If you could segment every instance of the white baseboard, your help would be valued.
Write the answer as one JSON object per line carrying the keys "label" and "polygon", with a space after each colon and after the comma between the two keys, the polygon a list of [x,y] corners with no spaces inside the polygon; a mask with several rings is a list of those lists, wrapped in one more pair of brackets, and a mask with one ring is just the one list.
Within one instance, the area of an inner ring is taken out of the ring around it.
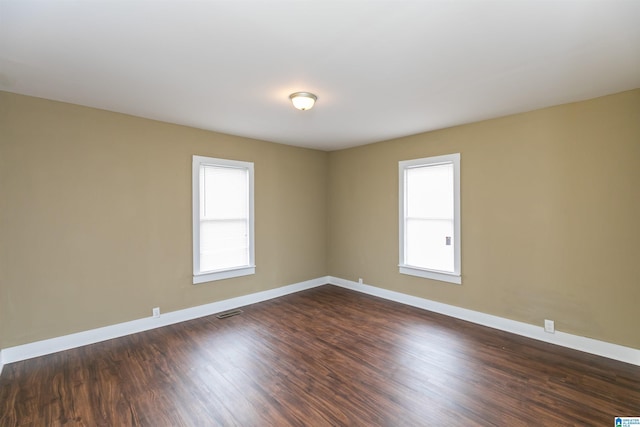
{"label": "white baseboard", "polygon": [[523,336],[640,366],[640,350],[557,331],[553,334],[547,333],[541,327],[450,305],[331,276],[327,276],[252,294],[163,314],[157,318],[150,317],[26,344],[0,350],[0,375],[4,365],[11,363],[95,343],[222,312],[320,286],[328,283],[345,288],[460,319]]}
{"label": "white baseboard", "polygon": [[159,318],[149,317],[81,332],[21,345],[0,350],[0,373],[2,365],[91,344],[173,324],[234,309],[240,307],[264,301],[330,283],[327,276],[269,290],[216,302],[162,314]]}
{"label": "white baseboard", "polygon": [[329,283],[342,287],[412,306],[442,314],[474,323],[542,341],[616,360],[640,366],[640,350],[558,331],[551,333],[544,332],[544,328],[521,322],[499,317],[430,300],[351,281],[334,277],[329,277]]}

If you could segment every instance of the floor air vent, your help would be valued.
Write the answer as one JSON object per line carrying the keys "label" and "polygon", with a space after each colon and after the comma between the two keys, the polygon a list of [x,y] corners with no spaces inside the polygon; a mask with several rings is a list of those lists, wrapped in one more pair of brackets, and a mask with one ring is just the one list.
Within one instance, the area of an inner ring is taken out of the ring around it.
{"label": "floor air vent", "polygon": [[241,314],[244,311],[237,309],[235,310],[233,310],[216,314],[216,317],[220,319],[228,318],[233,316]]}

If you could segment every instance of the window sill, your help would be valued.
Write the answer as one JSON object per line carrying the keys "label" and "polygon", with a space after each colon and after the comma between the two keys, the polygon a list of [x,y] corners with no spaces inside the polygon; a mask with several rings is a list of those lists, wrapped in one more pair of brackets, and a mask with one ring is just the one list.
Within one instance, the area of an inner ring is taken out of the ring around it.
{"label": "window sill", "polygon": [[212,272],[208,272],[199,274],[194,274],[193,279],[193,284],[197,284],[214,281],[243,276],[255,274],[255,266],[249,266],[233,269],[221,270]]}
{"label": "window sill", "polygon": [[461,275],[459,274],[449,273],[431,270],[423,269],[416,267],[404,265],[399,265],[399,273],[409,275],[425,278],[447,282],[457,284],[461,284]]}

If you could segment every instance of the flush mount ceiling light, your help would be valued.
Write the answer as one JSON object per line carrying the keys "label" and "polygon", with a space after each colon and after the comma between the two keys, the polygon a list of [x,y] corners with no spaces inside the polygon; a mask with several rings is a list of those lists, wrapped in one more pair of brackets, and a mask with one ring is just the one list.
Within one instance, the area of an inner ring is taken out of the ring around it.
{"label": "flush mount ceiling light", "polygon": [[292,102],[294,107],[302,111],[311,109],[314,105],[315,101],[317,100],[317,96],[311,93],[307,92],[295,92],[297,93],[292,93],[289,97]]}

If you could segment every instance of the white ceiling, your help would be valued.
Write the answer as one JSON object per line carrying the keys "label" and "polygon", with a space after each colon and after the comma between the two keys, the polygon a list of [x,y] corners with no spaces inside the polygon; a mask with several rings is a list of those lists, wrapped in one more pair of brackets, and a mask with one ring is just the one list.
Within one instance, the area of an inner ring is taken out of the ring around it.
{"label": "white ceiling", "polygon": [[[640,0],[490,0],[405,1],[399,0],[206,0],[198,1],[176,0],[0,0],[0,90],[68,102],[216,131],[304,147],[333,150],[623,91],[640,87]],[[292,108],[287,95],[296,91],[312,91],[319,99],[313,110],[302,112]]]}

